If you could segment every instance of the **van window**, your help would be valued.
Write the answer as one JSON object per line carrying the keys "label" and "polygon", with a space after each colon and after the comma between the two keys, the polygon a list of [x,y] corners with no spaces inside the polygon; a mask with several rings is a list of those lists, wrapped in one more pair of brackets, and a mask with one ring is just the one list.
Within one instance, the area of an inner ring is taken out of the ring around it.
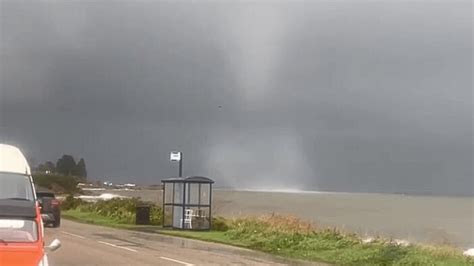
{"label": "van window", "polygon": [[34,242],[38,240],[38,233],[37,226],[36,222],[32,220],[10,219],[6,219],[0,218],[0,246],[2,243],[15,242]]}
{"label": "van window", "polygon": [[11,173],[0,173],[0,199],[17,199],[34,200],[34,196],[31,182],[29,176],[19,174]]}

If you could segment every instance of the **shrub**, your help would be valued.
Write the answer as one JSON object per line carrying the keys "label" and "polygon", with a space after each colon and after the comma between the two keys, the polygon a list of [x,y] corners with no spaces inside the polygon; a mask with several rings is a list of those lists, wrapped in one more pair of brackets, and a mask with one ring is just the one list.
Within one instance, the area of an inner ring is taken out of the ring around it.
{"label": "shrub", "polygon": [[74,198],[73,195],[68,195],[64,201],[62,201],[61,205],[61,209],[63,210],[76,209],[77,207],[86,203],[79,199]]}
{"label": "shrub", "polygon": [[152,205],[150,211],[150,224],[155,225],[162,225],[163,221],[163,212],[161,207],[156,205]]}
{"label": "shrub", "polygon": [[228,231],[229,229],[229,227],[228,220],[222,217],[213,217],[212,222],[212,230],[219,231]]}
{"label": "shrub", "polygon": [[33,179],[36,185],[43,187],[53,190],[54,192],[71,194],[81,191],[77,187],[78,182],[78,178],[71,176],[66,176],[51,174],[33,174]]}
{"label": "shrub", "polygon": [[[136,207],[144,203],[135,198],[127,199],[116,198],[108,200],[100,200],[94,203],[88,203],[76,198],[75,200],[72,196],[68,196],[63,204],[63,209],[76,209],[82,212],[91,212],[111,219],[123,224],[135,224],[136,216]],[[159,205],[145,203],[150,206],[150,224],[155,225],[162,225],[162,209]]]}

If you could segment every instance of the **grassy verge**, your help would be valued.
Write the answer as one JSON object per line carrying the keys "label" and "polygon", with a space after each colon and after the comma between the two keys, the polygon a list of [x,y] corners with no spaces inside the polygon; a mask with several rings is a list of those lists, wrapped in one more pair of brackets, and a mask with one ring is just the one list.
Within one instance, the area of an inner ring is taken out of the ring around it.
{"label": "grassy verge", "polygon": [[152,232],[226,244],[262,251],[276,255],[290,258],[331,263],[339,265],[474,265],[474,260],[463,256],[459,250],[447,247],[430,247],[415,245],[403,246],[381,239],[365,244],[356,235],[346,234],[333,229],[319,229],[296,218],[284,216],[264,216],[256,218],[251,217],[232,220],[219,219],[215,221],[218,230],[207,232],[181,231],[165,230],[158,226],[137,226],[130,224],[125,224],[116,219],[95,213],[74,209],[63,212],[64,217],[84,222],[125,229]]}
{"label": "grassy verge", "polygon": [[102,216],[96,213],[80,211],[80,210],[75,209],[71,210],[62,211],[61,215],[63,219],[64,218],[84,223],[92,224],[111,227],[117,228],[128,229],[132,229],[136,227],[135,225],[121,223],[118,221],[109,217]]}
{"label": "grassy verge", "polygon": [[[67,217],[83,220],[87,219],[89,223],[94,223],[104,225],[131,225],[135,224],[136,211],[136,207],[145,203],[140,201],[136,198],[126,199],[117,198],[105,201],[103,200],[93,203],[85,202],[79,199],[76,199],[69,195],[61,204],[61,208],[66,218]],[[161,207],[151,203],[146,203],[150,207],[150,223],[153,225],[161,225],[162,221],[162,211]]]}

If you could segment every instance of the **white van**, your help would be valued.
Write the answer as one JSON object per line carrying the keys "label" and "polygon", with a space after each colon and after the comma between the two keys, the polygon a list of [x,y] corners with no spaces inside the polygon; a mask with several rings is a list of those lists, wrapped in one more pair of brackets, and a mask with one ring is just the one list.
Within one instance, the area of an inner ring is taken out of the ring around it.
{"label": "white van", "polygon": [[36,195],[31,174],[31,170],[26,159],[20,150],[12,145],[0,144],[0,199],[21,199],[33,201],[36,201]]}
{"label": "white van", "polygon": [[48,266],[48,259],[46,251],[53,251],[59,248],[61,244],[59,240],[55,239],[50,246],[44,247],[44,228],[36,195],[30,168],[25,157],[18,148],[8,145],[0,144],[0,238],[3,245],[0,245],[0,264],[9,265],[31,265]]}

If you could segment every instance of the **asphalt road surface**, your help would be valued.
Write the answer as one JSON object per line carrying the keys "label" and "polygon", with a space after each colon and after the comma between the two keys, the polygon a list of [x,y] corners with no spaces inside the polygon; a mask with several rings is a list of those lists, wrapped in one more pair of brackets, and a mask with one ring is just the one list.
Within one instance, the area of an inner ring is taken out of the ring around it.
{"label": "asphalt road surface", "polygon": [[152,233],[146,233],[102,227],[63,220],[60,228],[45,228],[47,246],[54,238],[58,238],[62,243],[62,247],[58,250],[49,254],[49,261],[51,266],[73,265],[88,265],[115,265],[185,265],[189,266],[194,265],[302,265],[302,263],[280,259],[266,254],[249,250],[212,243],[166,236]]}

